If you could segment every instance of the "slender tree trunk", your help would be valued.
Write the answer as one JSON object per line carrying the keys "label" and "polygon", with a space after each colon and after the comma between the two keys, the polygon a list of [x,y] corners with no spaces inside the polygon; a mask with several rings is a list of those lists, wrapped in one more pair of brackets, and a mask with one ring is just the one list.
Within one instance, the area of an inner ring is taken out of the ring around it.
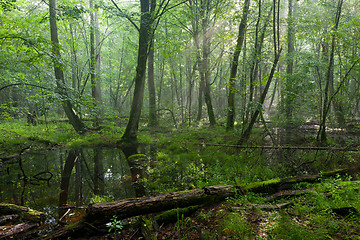
{"label": "slender tree trunk", "polygon": [[337,31],[341,14],[341,10],[343,2],[343,0],[339,0],[335,19],[335,25],[333,28],[331,47],[331,49],[328,68],[327,70],[325,87],[324,94],[322,119],[320,125],[319,131],[317,136],[317,140],[319,140],[323,143],[327,142],[326,127],[326,119],[328,114],[328,110],[329,110],[327,107],[329,99],[329,90],[331,83],[332,81],[333,83],[334,65],[335,43],[335,32]]}
{"label": "slender tree trunk", "polygon": [[258,106],[254,112],[251,116],[249,123],[245,129],[245,125],[243,128],[244,130],[241,135],[240,139],[238,143],[240,145],[247,141],[250,136],[253,127],[257,118],[262,110],[261,107],[264,103],[267,94],[271,83],[278,64],[280,56],[282,49],[280,46],[279,35],[279,21],[276,21],[276,16],[279,18],[280,0],[277,3],[277,11],[278,9],[277,16],[276,13],[276,0],[274,0],[273,3],[273,29],[274,51],[274,61],[267,81],[258,101]]}
{"label": "slender tree trunk", "polygon": [[130,115],[129,120],[127,124],[126,129],[122,137],[122,141],[129,143],[136,143],[139,123],[143,103],[146,69],[147,60],[149,47],[152,33],[151,30],[152,22],[152,18],[149,11],[149,0],[140,0],[141,10],[141,16],[139,34],[139,40],[138,55],[136,72],[135,81],[135,86],[132,104],[131,105]]}
{"label": "slender tree trunk", "polygon": [[94,107],[93,113],[94,117],[93,123],[94,127],[98,127],[100,123],[101,115],[101,105],[102,99],[101,95],[100,74],[100,44],[99,37],[98,20],[95,11],[94,12],[93,0],[90,0],[90,12],[91,10],[90,19],[90,73],[91,83],[92,95]]}
{"label": "slender tree trunk", "polygon": [[216,121],[214,112],[212,104],[211,94],[210,77],[209,61],[210,47],[210,36],[206,36],[208,35],[208,31],[206,31],[203,36],[203,53],[201,65],[202,72],[201,74],[203,79],[204,89],[204,98],[207,108],[208,117],[209,117],[210,126],[214,126],[216,125]]}
{"label": "slender tree trunk", "polygon": [[204,82],[204,77],[200,75],[199,89],[198,92],[198,108],[196,121],[200,121],[202,117],[203,98]]}
{"label": "slender tree trunk", "polygon": [[56,19],[56,0],[49,0],[49,13],[50,27],[52,47],[54,69],[56,82],[57,87],[62,98],[62,105],[66,115],[68,118],[70,123],[73,127],[78,133],[84,133],[86,130],[85,126],[80,119],[78,115],[76,115],[73,109],[73,106],[69,98],[65,84],[64,74],[62,69],[61,62],[60,46],[58,38],[58,33]]}
{"label": "slender tree trunk", "polygon": [[245,0],[244,2],[244,6],[242,18],[239,27],[239,31],[237,40],[237,44],[236,44],[233,56],[233,59],[231,63],[230,76],[229,84],[228,105],[227,123],[226,128],[228,130],[230,130],[234,128],[235,115],[235,101],[236,85],[235,87],[238,64],[238,61],[242,47],[244,39],[247,22],[248,11],[249,11],[250,0]]}
{"label": "slender tree trunk", "polygon": [[152,46],[149,52],[148,61],[148,81],[149,101],[149,117],[148,121],[149,123],[149,127],[157,127],[158,125],[156,109],[156,95],[154,77],[154,41],[153,39],[151,44]]}
{"label": "slender tree trunk", "polygon": [[288,123],[291,123],[292,121],[294,99],[292,96],[292,91],[293,93],[292,86],[292,78],[294,62],[294,53],[295,49],[294,45],[295,39],[295,31],[294,27],[293,10],[293,0],[288,0],[288,22],[287,35],[288,41],[287,58],[286,75],[285,90],[286,94],[285,99],[285,115]]}
{"label": "slender tree trunk", "polygon": [[[156,108],[156,94],[154,76],[154,43],[155,45],[154,37],[152,37],[151,42],[151,44],[148,57],[148,82],[149,102],[149,117],[148,121],[150,127],[157,127],[158,125],[157,115]],[[151,5],[150,10],[151,14],[153,14],[156,6],[156,0],[152,0],[154,1],[151,1]]]}
{"label": "slender tree trunk", "polygon": [[[278,54],[275,57],[275,58],[271,71],[264,89],[263,90],[259,100],[258,103],[259,106],[262,106],[264,102],[271,83],[280,57],[281,49],[280,49]],[[262,109],[257,108],[253,114],[252,115],[249,123],[247,127],[241,136],[241,137],[238,143],[240,145],[247,141],[251,133],[253,127],[257,118],[262,110]]]}
{"label": "slender tree trunk", "polygon": [[77,53],[75,47],[75,38],[76,32],[74,28],[72,23],[70,23],[71,40],[71,62],[72,80],[72,87],[74,91],[77,89]]}

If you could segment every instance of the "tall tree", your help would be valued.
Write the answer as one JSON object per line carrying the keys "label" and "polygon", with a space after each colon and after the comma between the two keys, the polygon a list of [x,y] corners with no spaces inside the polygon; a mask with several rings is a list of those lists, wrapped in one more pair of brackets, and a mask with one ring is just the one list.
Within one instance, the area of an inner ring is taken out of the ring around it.
{"label": "tall tree", "polygon": [[237,71],[239,58],[241,51],[244,39],[247,22],[247,19],[249,10],[250,0],[245,0],[244,3],[242,18],[239,26],[239,30],[238,34],[237,41],[233,55],[231,65],[229,85],[228,104],[227,122],[226,129],[230,130],[234,128],[235,114],[235,101],[236,85],[235,87]]}
{"label": "tall tree", "polygon": [[288,124],[292,121],[293,103],[294,98],[291,95],[292,89],[291,91],[294,63],[295,39],[295,31],[294,27],[293,10],[294,12],[293,0],[288,0],[288,15],[287,20],[288,18],[287,39],[287,49],[286,70],[286,75],[285,90],[287,94],[286,93],[287,96],[285,100],[285,113]]}
{"label": "tall tree", "polygon": [[324,97],[322,107],[323,112],[322,113],[320,126],[317,137],[317,140],[322,142],[326,142],[327,138],[326,133],[326,119],[328,115],[329,108],[327,107],[329,103],[329,93],[330,95],[329,89],[333,83],[334,75],[334,59],[336,40],[336,32],[338,28],[340,19],[343,0],[339,0],[338,3],[336,10],[335,23],[332,30],[331,41],[331,47],[328,67],[327,70],[325,82]]}
{"label": "tall tree", "polygon": [[62,67],[61,61],[60,46],[58,38],[58,33],[56,15],[56,0],[49,0],[49,14],[51,38],[52,45],[53,61],[55,75],[56,83],[59,92],[62,99],[62,105],[65,112],[68,118],[70,123],[78,133],[83,133],[86,131],[86,127],[80,119],[78,115],[76,115],[73,109],[73,106],[70,100],[70,96],[68,95],[63,72]]}
{"label": "tall tree", "polygon": [[[154,37],[152,37],[151,42],[148,59],[148,82],[149,102],[149,117],[148,121],[150,127],[154,127],[158,126],[158,123],[156,109],[156,93],[155,89],[154,72],[154,43],[155,45]],[[150,11],[153,15],[156,7],[156,0],[152,0],[151,2]],[[152,31],[154,30],[152,27]]]}
{"label": "tall tree", "polygon": [[265,86],[261,93],[260,97],[258,101],[257,107],[251,115],[250,121],[247,125],[243,124],[243,130],[240,139],[238,143],[240,145],[246,142],[250,136],[252,130],[256,120],[262,113],[262,107],[269,89],[277,67],[282,49],[280,45],[280,41],[279,18],[280,4],[280,0],[273,0],[273,38],[274,56],[274,60],[272,64],[271,70],[269,75]]}
{"label": "tall tree", "polygon": [[154,21],[154,16],[151,16],[149,9],[150,5],[149,0],[141,0],[140,3],[141,12],[140,21],[139,35],[138,50],[138,55],[136,71],[135,80],[135,86],[132,104],[131,105],[130,116],[127,124],[126,129],[122,137],[123,141],[129,143],[133,143],[137,142],[137,135],[139,122],[143,103],[146,69],[149,48],[152,37],[152,25]]}
{"label": "tall tree", "polygon": [[93,100],[94,108],[93,112],[94,118],[94,127],[98,127],[100,123],[101,113],[101,107],[102,99],[101,95],[100,74],[100,46],[99,35],[98,20],[97,16],[95,12],[93,0],[90,0],[90,40],[90,72],[92,96]]}

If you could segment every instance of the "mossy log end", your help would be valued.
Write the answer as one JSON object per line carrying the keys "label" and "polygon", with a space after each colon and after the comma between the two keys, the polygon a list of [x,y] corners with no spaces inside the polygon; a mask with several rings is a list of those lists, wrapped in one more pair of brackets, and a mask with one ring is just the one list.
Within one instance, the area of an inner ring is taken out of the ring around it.
{"label": "mossy log end", "polygon": [[42,212],[37,211],[23,206],[19,206],[14,204],[0,203],[0,215],[2,216],[15,214],[19,215],[21,220],[39,223],[43,222],[45,219],[45,214]]}

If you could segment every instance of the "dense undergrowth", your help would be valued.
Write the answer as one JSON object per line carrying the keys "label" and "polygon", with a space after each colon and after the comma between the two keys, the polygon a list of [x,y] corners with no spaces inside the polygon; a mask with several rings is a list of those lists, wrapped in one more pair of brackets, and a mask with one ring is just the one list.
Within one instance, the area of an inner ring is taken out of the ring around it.
{"label": "dense undergrowth", "polygon": [[[352,168],[359,162],[359,152],[344,152],[340,154],[329,151],[300,150],[295,148],[291,150],[254,148],[250,149],[233,147],[239,136],[239,132],[228,132],[222,127],[193,127],[189,129],[175,129],[162,127],[156,130],[143,128],[139,135],[142,150],[146,155],[146,161],[142,163],[145,178],[137,180],[139,184],[144,184],[149,194],[155,194],[197,188],[214,185],[249,183],[301,175],[312,174],[339,168]],[[312,189],[304,194],[295,195],[288,198],[282,198],[271,203],[265,202],[269,196],[250,193],[232,198],[223,203],[201,208],[190,216],[178,215],[176,221],[163,226],[154,233],[155,239],[360,239],[360,183],[349,176],[339,177],[326,179],[316,184],[299,184],[293,189]],[[59,146],[72,147],[120,147],[121,135],[124,129],[113,124],[102,125],[99,130],[92,130],[83,135],[76,134],[69,124],[63,122],[44,124],[33,126],[20,121],[0,124],[0,152],[9,155],[31,146],[32,150],[40,150]],[[266,133],[256,128],[249,143],[255,145],[272,145],[264,138]],[[131,235],[141,237],[135,230],[127,229],[120,224],[117,233],[113,233],[111,237],[119,240]],[[263,210],[260,205],[290,202],[290,206],[283,209]],[[95,198],[101,199],[110,199],[106,196]],[[302,143],[308,146],[310,141]]]}

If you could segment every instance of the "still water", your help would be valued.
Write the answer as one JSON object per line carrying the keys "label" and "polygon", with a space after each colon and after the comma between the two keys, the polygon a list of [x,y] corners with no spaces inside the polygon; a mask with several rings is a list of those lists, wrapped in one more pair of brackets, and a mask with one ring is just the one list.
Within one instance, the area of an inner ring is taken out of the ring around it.
{"label": "still water", "polygon": [[291,149],[273,148],[253,148],[246,149],[224,148],[217,146],[206,146],[200,145],[190,151],[185,147],[174,145],[171,153],[167,154],[157,151],[155,145],[143,146],[138,152],[147,152],[149,158],[132,160],[126,158],[122,150],[117,148],[90,148],[72,149],[60,148],[51,150],[27,153],[16,159],[0,166],[0,202],[26,206],[46,213],[48,222],[53,223],[57,221],[71,223],[83,214],[87,205],[93,202],[102,202],[142,196],[151,194],[189,189],[193,187],[200,188],[204,186],[234,184],[261,181],[276,178],[313,174],[325,171],[342,168],[351,168],[360,158],[360,151],[340,151],[335,149],[323,150],[318,150],[310,148],[296,148]]}
{"label": "still water", "polygon": [[66,149],[61,148],[49,151],[33,152],[30,154],[23,154],[21,158],[0,167],[0,202],[7,202],[27,206],[31,208],[45,212],[47,215],[47,221],[52,222],[56,221],[63,216],[68,209],[85,206],[94,201],[108,201],[127,198],[136,196],[134,186],[131,181],[131,173],[129,165],[122,151],[116,148],[106,149],[108,148]]}

